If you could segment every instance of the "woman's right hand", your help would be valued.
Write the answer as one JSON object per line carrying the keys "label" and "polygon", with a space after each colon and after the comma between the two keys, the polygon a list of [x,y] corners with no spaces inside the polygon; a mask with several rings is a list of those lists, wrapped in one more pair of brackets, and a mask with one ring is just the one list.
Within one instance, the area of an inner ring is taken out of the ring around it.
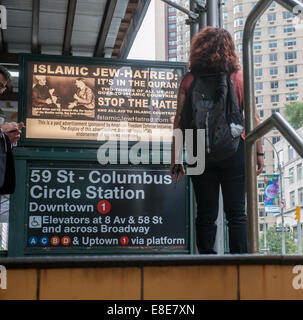
{"label": "woman's right hand", "polygon": [[185,176],[185,172],[184,167],[182,164],[178,164],[179,168],[179,174],[176,174],[174,171],[175,164],[173,163],[171,163],[170,168],[170,174],[173,180],[175,181],[179,181],[182,176]]}

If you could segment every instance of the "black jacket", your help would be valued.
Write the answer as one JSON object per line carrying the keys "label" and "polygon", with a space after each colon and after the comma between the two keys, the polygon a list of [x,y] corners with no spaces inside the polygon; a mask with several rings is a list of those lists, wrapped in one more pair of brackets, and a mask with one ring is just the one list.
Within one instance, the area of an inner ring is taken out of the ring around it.
{"label": "black jacket", "polygon": [[[15,187],[15,169],[13,157],[12,152],[11,143],[8,137],[4,133],[4,139],[1,138],[1,150],[2,154],[6,152],[6,163],[2,163],[2,165],[5,165],[4,181],[2,186],[0,188],[0,195],[3,194],[10,194],[14,193]],[[1,181],[4,178],[2,177]],[[5,144],[6,141],[6,147]]]}

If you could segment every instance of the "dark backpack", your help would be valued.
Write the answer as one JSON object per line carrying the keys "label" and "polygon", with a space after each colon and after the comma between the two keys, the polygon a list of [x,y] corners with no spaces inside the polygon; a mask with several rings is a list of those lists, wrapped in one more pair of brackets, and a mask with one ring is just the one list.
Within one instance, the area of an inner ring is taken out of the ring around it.
{"label": "dark backpack", "polygon": [[[193,73],[194,79],[189,89],[185,103],[181,113],[180,123],[179,125],[181,129],[205,129],[205,158],[207,163],[215,162],[226,159],[231,156],[237,151],[243,128],[243,118],[237,102],[234,86],[229,74],[221,72],[219,73]],[[194,145],[197,143],[194,139]]]}

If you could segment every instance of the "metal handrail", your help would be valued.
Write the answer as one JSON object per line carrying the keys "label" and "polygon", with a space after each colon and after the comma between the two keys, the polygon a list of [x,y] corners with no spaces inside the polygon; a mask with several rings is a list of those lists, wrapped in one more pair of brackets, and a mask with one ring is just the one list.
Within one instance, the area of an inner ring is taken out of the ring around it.
{"label": "metal handrail", "polygon": [[[248,231],[248,249],[250,253],[258,253],[258,218],[257,195],[256,162],[255,141],[261,137],[275,126],[302,157],[303,155],[303,141],[295,132],[293,128],[285,121],[281,115],[275,114],[255,128],[255,112],[254,107],[255,103],[254,90],[253,48],[253,36],[256,23],[259,18],[266,10],[272,2],[272,0],[259,0],[246,19],[243,36],[243,63],[244,85],[244,99],[245,121],[246,137],[245,144],[246,177],[247,199]],[[303,7],[302,3],[294,0],[276,0],[276,2],[283,6],[286,10],[291,11],[296,15],[303,13]],[[297,10],[294,12],[294,7]]]}
{"label": "metal handrail", "polygon": [[303,140],[300,136],[290,124],[284,119],[280,113],[277,112],[267,119],[246,135],[245,139],[247,140],[247,143],[252,143],[256,140],[263,136],[269,131],[274,128],[277,128],[280,132],[290,143],[294,148],[299,155],[303,158]]}

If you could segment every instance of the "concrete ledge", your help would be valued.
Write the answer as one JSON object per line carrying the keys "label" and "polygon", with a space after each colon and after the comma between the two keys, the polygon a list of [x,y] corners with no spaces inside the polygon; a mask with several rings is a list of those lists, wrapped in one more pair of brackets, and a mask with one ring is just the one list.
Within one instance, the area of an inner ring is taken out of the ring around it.
{"label": "concrete ledge", "polygon": [[79,268],[122,267],[168,266],[180,266],[225,265],[303,265],[303,255],[260,255],[256,254],[234,255],[226,255],[222,256],[216,255],[160,255],[154,254],[152,255],[105,255],[101,256],[92,255],[78,256],[74,255],[50,256],[7,257],[0,257],[0,264],[12,269],[25,268],[37,268],[41,269],[58,268]]}
{"label": "concrete ledge", "polygon": [[146,255],[62,256],[46,256],[10,257],[0,258],[0,265],[4,265],[7,269],[7,290],[0,290],[0,300],[10,299],[51,300],[87,299],[92,300],[217,300],[303,300],[302,271],[297,272],[294,266],[303,264],[303,256],[223,255]]}

